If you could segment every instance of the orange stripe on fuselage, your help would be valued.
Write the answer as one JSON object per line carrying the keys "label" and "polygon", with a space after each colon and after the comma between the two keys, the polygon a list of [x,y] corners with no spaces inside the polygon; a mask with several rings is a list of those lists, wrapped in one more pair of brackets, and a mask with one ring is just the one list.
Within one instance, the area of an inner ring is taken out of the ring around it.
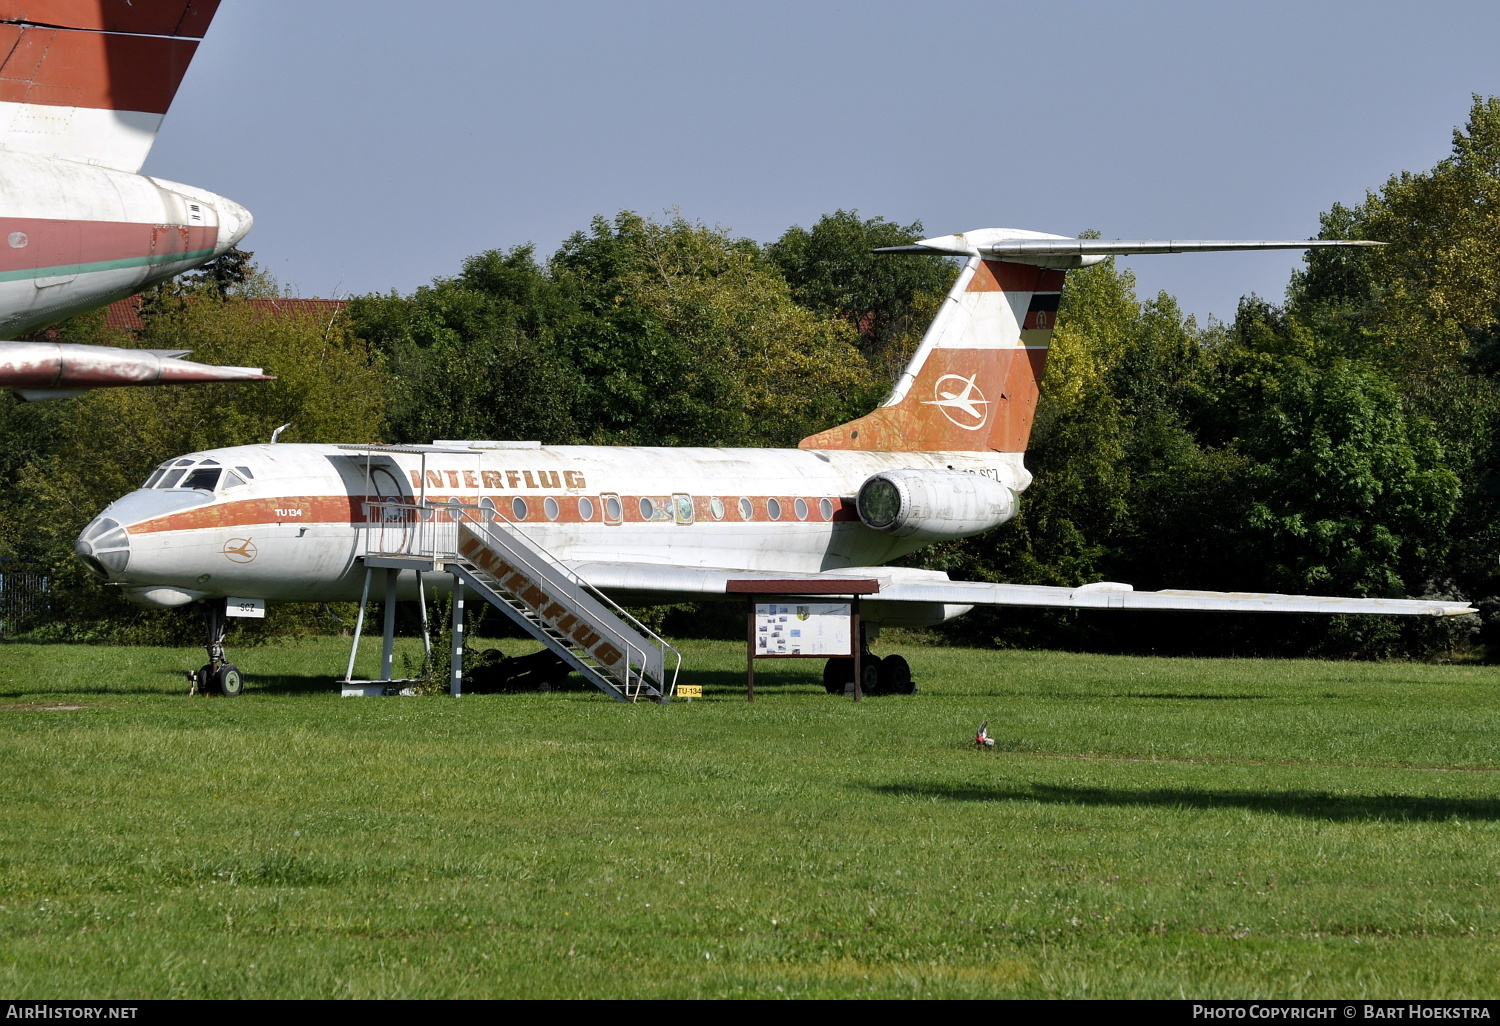
{"label": "orange stripe on fuselage", "polygon": [[[378,497],[339,496],[294,496],[232,500],[172,513],[128,526],[129,532],[139,534],[224,527],[287,523],[306,524],[317,523],[356,524],[365,522],[362,506],[365,501],[380,501]],[[285,515],[289,510],[299,510],[297,515]]]}
{"label": "orange stripe on fuselage", "polygon": [[[233,500],[172,513],[127,526],[131,534],[268,525],[298,525],[327,524],[354,526],[382,521],[365,517],[364,504],[386,501],[390,498],[342,495],[338,496],[295,496]],[[721,496],[725,506],[723,521],[713,520],[709,497],[695,496],[695,523],[824,523],[820,507],[823,496],[780,496],[743,496],[752,502],[752,520],[742,521],[738,507],[740,496]],[[524,524],[566,523],[596,523],[603,526],[600,496],[551,496],[558,504],[558,517],[553,521],[545,515],[545,495],[492,497],[505,518]],[[646,520],[640,513],[640,496],[620,496],[625,524],[656,523],[674,527],[674,518]],[[832,523],[858,520],[853,500],[828,495],[833,507]],[[434,504],[434,519],[439,522],[454,522],[440,506],[452,499],[473,506],[474,496],[428,496],[428,502]],[[518,521],[509,503],[519,497],[527,503],[527,518]],[[797,520],[794,503],[800,497],[808,504],[807,520]],[[593,516],[585,519],[578,507],[579,498],[588,498],[593,505]],[[773,497],[780,503],[781,516],[773,521],[767,504]],[[670,512],[670,495],[644,496],[665,505]]]}

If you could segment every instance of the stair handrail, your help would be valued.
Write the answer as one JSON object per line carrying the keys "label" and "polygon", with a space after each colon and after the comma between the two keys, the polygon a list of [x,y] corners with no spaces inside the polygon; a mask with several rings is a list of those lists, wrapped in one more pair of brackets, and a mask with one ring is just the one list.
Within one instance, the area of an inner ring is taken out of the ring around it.
{"label": "stair handrail", "polygon": [[[582,591],[603,604],[631,628],[647,638],[661,653],[664,678],[667,670],[667,653],[673,658],[669,680],[658,681],[663,698],[674,694],[682,659],[680,651],[603,592],[584,579],[534,539],[494,504],[469,504],[455,501],[410,503],[382,500],[365,502],[366,523],[380,526],[383,542],[386,525],[399,523],[406,541],[399,552],[383,550],[379,554],[468,561],[458,549],[458,526],[466,520],[486,533],[498,521],[550,563],[549,570],[562,576],[575,590]],[[633,700],[639,697],[646,683],[645,675],[638,669],[632,694],[629,656],[634,655],[636,666],[643,668],[647,665],[642,651],[630,640],[604,626],[613,641],[622,646],[627,655],[624,689]],[[409,511],[414,515],[394,521],[382,515],[377,521],[370,513],[377,510]],[[444,547],[438,544],[441,527],[452,524],[452,544]],[[538,569],[522,551],[519,557],[534,574]],[[438,512],[448,513],[448,520],[438,520]],[[366,552],[373,551],[367,538]]]}
{"label": "stair handrail", "polygon": [[[656,682],[664,697],[673,694],[682,657],[677,649],[608,596],[593,586],[535,540],[517,524],[496,507],[448,503],[447,509],[461,508],[464,517],[486,532],[498,519],[525,544],[551,563],[549,569],[559,574],[577,591],[582,591],[603,604],[628,626],[657,647],[662,656],[664,676],[667,668],[667,652],[671,653],[675,660],[670,682],[666,680]],[[643,669],[647,665],[642,651],[629,639],[605,627],[613,640],[627,649],[627,654],[636,653],[636,664]],[[641,670],[637,670],[633,698],[638,698],[647,680]],[[522,549],[518,557],[534,574],[538,570]],[[630,694],[629,658],[624,688]],[[492,519],[485,521],[483,514],[489,514]]]}

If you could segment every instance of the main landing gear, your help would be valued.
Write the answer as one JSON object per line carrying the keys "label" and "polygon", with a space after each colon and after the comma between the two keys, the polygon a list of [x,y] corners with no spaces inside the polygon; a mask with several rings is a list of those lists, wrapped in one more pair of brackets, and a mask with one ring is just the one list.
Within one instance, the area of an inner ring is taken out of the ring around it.
{"label": "main landing gear", "polygon": [[[861,693],[865,696],[898,694],[907,695],[915,693],[916,689],[909,664],[901,655],[893,654],[882,658],[870,653],[861,624]],[[843,694],[851,690],[854,679],[854,658],[847,657],[831,657],[825,664],[823,678],[825,690],[832,694]]]}
{"label": "main landing gear", "polygon": [[244,689],[244,681],[240,669],[226,662],[223,645],[226,629],[226,599],[209,599],[202,603],[206,634],[206,646],[209,662],[199,669],[188,673],[191,684],[189,695],[200,694],[217,694],[231,697],[240,695]]}

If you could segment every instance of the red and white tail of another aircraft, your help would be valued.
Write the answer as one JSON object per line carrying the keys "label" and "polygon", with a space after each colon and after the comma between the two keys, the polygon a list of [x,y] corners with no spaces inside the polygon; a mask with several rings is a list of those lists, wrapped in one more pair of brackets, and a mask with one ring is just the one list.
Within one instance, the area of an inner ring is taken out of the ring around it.
{"label": "red and white tail of another aircraft", "polygon": [[[138,174],[219,0],[0,0],[0,339],[14,339],[72,315],[94,309],[203,264],[235,246],[252,227],[251,214],[235,202],[204,190]],[[258,368],[211,367],[164,354],[67,344],[0,342],[0,385],[28,399],[56,398],[94,387],[267,379]]]}
{"label": "red and white tail of another aircraft", "polygon": [[433,507],[422,516],[441,522],[462,507],[493,510],[591,584],[624,600],[660,603],[725,596],[729,580],[805,579],[817,574],[877,579],[882,589],[863,603],[866,619],[875,624],[916,625],[937,623],[979,605],[1453,615],[1474,611],[1460,602],[1178,591],[1140,592],[1113,582],[1065,588],[949,580],[943,573],[882,565],[933,542],[979,534],[1010,521],[1031,478],[1023,459],[1066,268],[1086,265],[1113,253],[1352,245],[1310,242],[1126,243],[1070,239],[1009,230],[989,230],[924,242],[910,249],[966,256],[963,270],[890,398],[873,413],[805,439],[797,449],[544,446],[534,442],[441,441],[425,446],[255,445],[194,453],[160,466],[141,488],[107,507],[78,537],[77,552],[98,573],[142,603],[167,606],[227,597],[296,601],[350,600],[360,596],[363,553],[394,551],[417,526],[388,520],[366,503],[391,502]]}

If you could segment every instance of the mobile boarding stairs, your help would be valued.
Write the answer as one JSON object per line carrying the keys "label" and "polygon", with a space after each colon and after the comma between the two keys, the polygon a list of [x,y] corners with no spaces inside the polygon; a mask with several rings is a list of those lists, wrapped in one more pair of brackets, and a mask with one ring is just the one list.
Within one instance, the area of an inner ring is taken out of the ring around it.
{"label": "mobile boarding stairs", "polygon": [[[455,697],[462,693],[465,594],[469,590],[490,603],[599,690],[620,702],[667,701],[674,692],[682,658],[677,650],[528,537],[487,498],[478,504],[383,501],[365,503],[367,532],[364,553],[365,579],[343,694],[348,695],[391,694],[409,682],[391,678],[397,580],[402,571],[415,571],[422,610],[424,644],[428,644],[423,573],[446,572],[453,576],[453,615],[450,691]],[[385,573],[381,681],[354,680],[354,664],[369,602],[372,576],[379,569]]]}

